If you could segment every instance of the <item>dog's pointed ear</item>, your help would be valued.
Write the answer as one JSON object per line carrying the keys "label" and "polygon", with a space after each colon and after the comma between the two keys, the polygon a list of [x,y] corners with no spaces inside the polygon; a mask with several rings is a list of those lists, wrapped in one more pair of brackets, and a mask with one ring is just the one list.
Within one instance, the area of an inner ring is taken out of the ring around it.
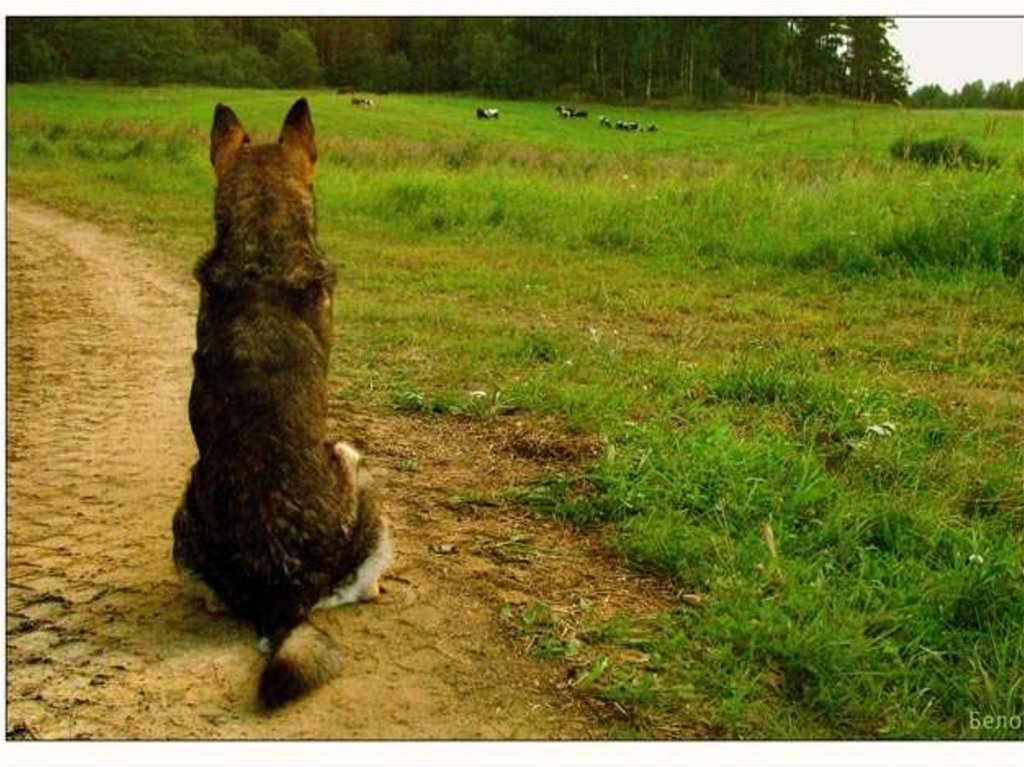
{"label": "dog's pointed ear", "polygon": [[306,155],[311,167],[316,163],[317,157],[312,119],[308,104],[305,98],[301,98],[294,103],[284,121],[279,141],[283,146],[299,149]]}
{"label": "dog's pointed ear", "polygon": [[248,143],[249,139],[241,123],[235,114],[229,107],[218,103],[215,109],[213,124],[211,131],[210,160],[218,176],[232,159],[243,144]]}

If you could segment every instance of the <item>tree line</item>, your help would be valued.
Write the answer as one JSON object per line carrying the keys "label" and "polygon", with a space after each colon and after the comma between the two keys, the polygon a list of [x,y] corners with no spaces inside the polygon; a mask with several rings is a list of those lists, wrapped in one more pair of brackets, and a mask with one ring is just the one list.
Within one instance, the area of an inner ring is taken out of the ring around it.
{"label": "tree line", "polygon": [[828,18],[491,18],[145,18],[7,18],[8,81],[39,81],[65,77],[118,81],[146,85],[176,82],[262,87],[299,87],[317,85],[376,92],[438,92],[467,91],[507,98],[590,97],[605,100],[675,99],[690,103],[755,102],[783,93],[807,96],[819,94],[869,101],[906,99],[908,82],[901,56],[888,39],[894,20],[882,17]]}
{"label": "tree line", "polygon": [[960,89],[947,93],[939,84],[932,84],[920,87],[911,94],[908,100],[909,105],[920,108],[980,108],[1003,109],[1024,109],[1024,80],[1020,80],[1015,83],[1004,81],[991,83],[987,88],[981,79],[964,84]]}

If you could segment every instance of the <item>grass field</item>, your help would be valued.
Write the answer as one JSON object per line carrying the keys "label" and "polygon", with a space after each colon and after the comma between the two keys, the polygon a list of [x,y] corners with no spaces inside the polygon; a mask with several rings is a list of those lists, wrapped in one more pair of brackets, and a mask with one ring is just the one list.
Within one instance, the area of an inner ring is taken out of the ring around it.
{"label": "grass field", "polygon": [[[419,411],[437,418],[497,418],[514,411],[552,416],[565,430],[595,433],[606,447],[599,461],[533,486],[508,489],[507,498],[594,530],[639,567],[664,574],[680,588],[679,609],[643,621],[571,619],[542,603],[502,612],[513,629],[536,635],[539,651],[588,663],[580,687],[635,713],[637,726],[693,715],[725,738],[1023,738],[1024,681],[1024,114],[980,111],[912,112],[889,106],[778,107],[690,112],[587,105],[590,121],[562,121],[549,103],[485,102],[462,96],[384,96],[374,110],[356,109],[345,95],[309,94],[320,152],[317,181],[321,244],[340,269],[334,373],[348,384],[338,395],[369,407]],[[274,138],[295,93],[174,87],[141,89],[72,84],[8,87],[8,191],[130,231],[184,275],[212,238],[208,130],[216,102],[232,105],[256,140]],[[887,147],[898,138],[958,135],[1001,161],[993,172],[929,169],[891,159]],[[659,133],[635,135],[596,126],[597,114],[658,124]],[[476,105],[500,107],[498,122],[475,121]]]}

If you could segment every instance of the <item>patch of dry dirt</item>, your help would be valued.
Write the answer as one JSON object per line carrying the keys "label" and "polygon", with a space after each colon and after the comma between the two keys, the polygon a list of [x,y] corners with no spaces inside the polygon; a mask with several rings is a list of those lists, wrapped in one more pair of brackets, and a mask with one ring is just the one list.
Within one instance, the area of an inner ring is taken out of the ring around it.
{"label": "patch of dry dirt", "polygon": [[[195,452],[186,416],[194,336],[195,292],[186,274],[170,275],[126,239],[33,203],[8,202],[7,731],[9,738],[221,739],[600,738],[616,713],[573,694],[565,666],[533,658],[498,619],[501,606],[542,599],[556,606],[589,603],[599,613],[665,610],[670,596],[662,586],[617,564],[592,540],[503,504],[466,503],[592,454],[597,445],[515,417],[482,423],[336,409],[334,431],[366,449],[397,533],[397,561],[380,602],[336,610],[328,620],[346,655],[345,671],[327,687],[272,715],[258,710],[254,685],[262,662],[252,628],[229,616],[211,616],[182,591],[171,564],[171,518]],[[509,543],[528,544],[530,556],[509,556]]]}

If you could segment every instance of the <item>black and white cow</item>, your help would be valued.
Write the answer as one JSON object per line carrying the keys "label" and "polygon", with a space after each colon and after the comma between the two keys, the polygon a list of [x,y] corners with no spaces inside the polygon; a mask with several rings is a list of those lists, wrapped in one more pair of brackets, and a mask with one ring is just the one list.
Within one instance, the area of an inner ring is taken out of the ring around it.
{"label": "black and white cow", "polygon": [[351,98],[351,103],[356,106],[374,107],[375,105],[373,98],[355,96]]}
{"label": "black and white cow", "polygon": [[478,108],[476,110],[476,115],[477,119],[489,120],[494,119],[494,120],[499,119],[499,110],[494,108]]}
{"label": "black and white cow", "polygon": [[577,110],[574,108],[563,105],[559,105],[554,108],[557,114],[564,119],[582,118],[586,119],[588,115],[587,111],[581,110]]}

